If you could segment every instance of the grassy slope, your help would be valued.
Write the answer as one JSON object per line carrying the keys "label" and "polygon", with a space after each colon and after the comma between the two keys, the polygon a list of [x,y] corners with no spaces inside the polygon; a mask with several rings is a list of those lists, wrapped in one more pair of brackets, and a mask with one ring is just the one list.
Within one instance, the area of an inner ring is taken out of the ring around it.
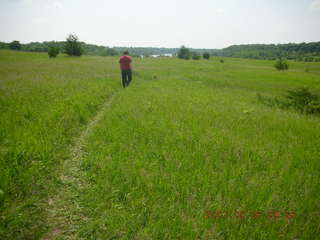
{"label": "grassy slope", "polygon": [[[273,63],[266,61],[226,60],[225,64],[203,61],[155,60],[137,61],[135,78],[133,84],[121,94],[89,140],[82,168],[88,182],[87,189],[80,197],[84,208],[89,219],[82,223],[80,235],[85,238],[109,239],[113,238],[136,239],[312,239],[319,233],[319,172],[320,126],[318,118],[304,116],[293,112],[270,108],[257,102],[256,94],[278,95],[293,87],[302,86],[319,87],[319,65],[313,65],[314,73],[305,73],[302,66],[294,64],[290,72],[278,72],[269,66]],[[228,217],[205,219],[207,210],[221,210],[227,212]],[[277,220],[268,218],[268,211],[280,212],[281,216]],[[291,220],[286,219],[286,211],[297,213],[297,217]],[[244,211],[245,219],[235,217],[235,211]],[[256,220],[250,216],[261,210],[262,216]]]}
{"label": "grassy slope", "polygon": [[99,107],[116,89],[120,88],[117,63],[114,59],[85,57],[77,58],[60,57],[56,59],[49,59],[46,54],[41,54],[5,51],[0,51],[0,186],[0,239],[34,239],[44,230],[39,216],[43,209],[36,205],[38,201],[46,196],[50,191],[52,180],[51,172],[60,164],[66,154],[67,147],[73,136],[77,136],[90,118],[94,115]]}
{"label": "grassy slope", "polygon": [[[308,64],[311,72],[305,73],[303,64],[292,62],[290,72],[278,72],[273,69],[270,61],[227,59],[224,64],[213,61],[182,61],[175,59],[145,59],[134,61],[135,72],[133,84],[119,94],[88,140],[80,167],[86,183],[79,194],[74,194],[88,220],[79,223],[81,237],[94,239],[122,238],[133,239],[241,239],[291,239],[309,239],[319,232],[318,226],[319,218],[317,194],[319,190],[319,119],[264,106],[257,102],[256,93],[272,96],[281,95],[285,89],[301,86],[309,86],[319,90],[320,65],[313,63]],[[1,106],[0,127],[1,159],[0,163],[1,215],[0,235],[8,239],[37,239],[51,223],[41,224],[43,206],[35,204],[55,192],[58,173],[48,174],[61,164],[73,135],[77,136],[105,99],[120,86],[116,58],[86,57],[49,59],[44,54],[0,52],[0,102]],[[256,220],[249,216],[245,219],[229,218],[205,219],[206,210],[224,210],[232,217],[235,210],[242,210],[247,215],[260,210],[264,216]],[[264,215],[270,210],[281,211],[296,211],[297,217],[289,221],[282,215],[279,220],[271,220]]]}

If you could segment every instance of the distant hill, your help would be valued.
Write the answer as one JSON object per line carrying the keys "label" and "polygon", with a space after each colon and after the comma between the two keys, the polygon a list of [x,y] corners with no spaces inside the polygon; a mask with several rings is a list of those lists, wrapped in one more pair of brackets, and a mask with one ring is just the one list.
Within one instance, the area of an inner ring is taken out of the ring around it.
{"label": "distant hill", "polygon": [[300,61],[320,61],[320,42],[313,42],[309,43],[302,43],[296,44],[298,43],[278,44],[257,44],[235,45],[231,46],[223,49],[215,55],[221,56],[230,57],[246,58],[259,59],[268,59],[272,60],[281,57],[289,59],[294,59]]}

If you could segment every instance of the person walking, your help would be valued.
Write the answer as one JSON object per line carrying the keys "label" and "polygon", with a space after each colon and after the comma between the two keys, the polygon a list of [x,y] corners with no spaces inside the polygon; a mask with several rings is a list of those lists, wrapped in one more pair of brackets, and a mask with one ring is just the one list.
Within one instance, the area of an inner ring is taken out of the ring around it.
{"label": "person walking", "polygon": [[119,62],[121,71],[122,79],[122,84],[124,88],[128,86],[130,83],[132,79],[132,72],[131,67],[132,59],[130,55],[129,57],[129,53],[128,51],[124,51],[123,53],[124,55],[120,57],[120,58]]}

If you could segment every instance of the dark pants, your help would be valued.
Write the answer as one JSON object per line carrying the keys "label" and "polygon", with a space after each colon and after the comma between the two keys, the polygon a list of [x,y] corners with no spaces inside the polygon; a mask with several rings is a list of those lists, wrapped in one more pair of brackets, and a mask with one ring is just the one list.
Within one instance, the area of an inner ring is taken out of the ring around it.
{"label": "dark pants", "polygon": [[124,88],[128,86],[130,83],[132,79],[132,73],[131,69],[127,69],[129,70],[121,70],[122,80],[122,84]]}

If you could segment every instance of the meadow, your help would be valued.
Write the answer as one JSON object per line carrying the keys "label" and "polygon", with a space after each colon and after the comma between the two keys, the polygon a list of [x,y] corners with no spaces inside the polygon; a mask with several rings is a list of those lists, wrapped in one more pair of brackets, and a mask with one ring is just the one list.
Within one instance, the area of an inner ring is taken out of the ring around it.
{"label": "meadow", "polygon": [[50,60],[46,54],[5,51],[0,52],[0,239],[316,239],[320,232],[319,198],[320,144],[320,117],[264,105],[256,96],[281,97],[288,90],[306,86],[320,93],[320,63],[289,62],[289,71],[276,71],[272,61],[225,58],[222,64],[217,57],[207,60],[181,60],[174,58],[134,59],[133,83],[126,89],[121,88],[118,61],[117,57],[88,57],[75,58],[62,56]]}

